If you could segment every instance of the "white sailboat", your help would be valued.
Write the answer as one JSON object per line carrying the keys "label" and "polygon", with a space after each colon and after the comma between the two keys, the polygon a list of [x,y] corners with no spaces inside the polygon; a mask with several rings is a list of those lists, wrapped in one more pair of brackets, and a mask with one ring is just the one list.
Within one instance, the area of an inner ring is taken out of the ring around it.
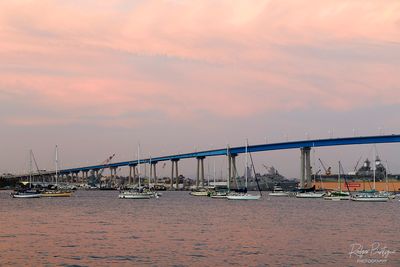
{"label": "white sailboat", "polygon": [[[247,193],[230,193],[227,195],[227,199],[230,200],[257,200],[261,198],[261,193],[260,191],[260,195],[253,195],[249,193],[245,192]],[[248,180],[247,168],[248,166],[248,142],[246,139],[245,148],[245,157],[246,155],[245,164],[245,186],[247,192]],[[228,156],[229,154],[229,149],[228,151]],[[254,174],[255,175],[256,175],[255,171]],[[254,169],[254,164],[253,167]]]}
{"label": "white sailboat", "polygon": [[58,147],[56,144],[55,151],[55,189],[53,190],[44,190],[41,194],[42,197],[70,197],[72,194],[72,192],[68,190],[60,190],[58,187]]}
{"label": "white sailboat", "polygon": [[[144,191],[144,188],[141,187],[141,180],[140,175],[141,171],[140,158],[140,143],[138,146],[137,156],[138,166],[138,186],[137,190],[133,190],[121,191],[118,196],[118,198],[123,199],[145,199],[158,198],[159,196],[156,192],[148,191]],[[150,179],[149,177],[149,181],[150,183]]]}
{"label": "white sailboat", "polygon": [[30,161],[29,182],[29,189],[25,189],[21,190],[11,193],[11,196],[14,198],[40,198],[41,196],[41,194],[35,190],[32,189],[32,151],[31,149],[29,154],[30,156]]}
{"label": "white sailboat", "polygon": [[341,188],[341,171],[342,167],[340,162],[339,160],[339,164],[338,181],[338,190],[336,191],[329,192],[327,196],[324,197],[325,200],[331,200],[335,201],[346,200],[350,200],[350,193],[348,192],[343,192]]}

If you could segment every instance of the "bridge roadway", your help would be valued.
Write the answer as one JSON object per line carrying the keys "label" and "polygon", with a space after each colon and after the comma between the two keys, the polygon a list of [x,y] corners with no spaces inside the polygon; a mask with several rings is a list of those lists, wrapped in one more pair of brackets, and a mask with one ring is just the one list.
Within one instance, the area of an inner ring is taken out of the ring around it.
{"label": "bridge roadway", "polygon": [[[366,136],[356,137],[335,138],[310,140],[296,141],[277,143],[254,145],[249,145],[247,148],[248,153],[279,150],[294,149],[299,148],[301,149],[306,148],[351,145],[372,144],[387,143],[395,143],[400,142],[400,135],[393,134],[393,135]],[[97,165],[74,168],[60,170],[60,174],[65,174],[89,171],[92,170],[98,170],[106,168],[116,168],[124,166],[135,166],[139,164],[152,163],[154,164],[158,162],[167,161],[177,161],[182,159],[212,157],[213,156],[236,155],[241,154],[246,152],[246,148],[244,145],[239,147],[224,148],[190,153],[172,155],[159,157],[112,163],[104,165]]]}

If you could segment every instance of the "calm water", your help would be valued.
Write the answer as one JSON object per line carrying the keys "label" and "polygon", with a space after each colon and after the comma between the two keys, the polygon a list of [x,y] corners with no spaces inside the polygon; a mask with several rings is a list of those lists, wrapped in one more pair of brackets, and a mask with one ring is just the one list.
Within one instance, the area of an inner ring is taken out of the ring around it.
{"label": "calm water", "polygon": [[[386,259],[386,263],[374,263],[375,266],[400,266],[400,202],[396,200],[388,203],[358,203],[347,201],[333,202],[316,199],[272,198],[265,197],[259,201],[240,202],[189,196],[187,192],[165,192],[161,199],[141,200],[117,199],[117,191],[80,191],[70,198],[14,199],[10,198],[7,191],[0,191],[0,266],[9,266],[193,266],[300,266],[305,265],[322,266],[361,266],[354,253],[350,259],[349,253],[356,242],[362,245],[364,250],[369,250],[374,243],[393,251]],[[364,255],[362,259],[385,259],[381,254]]]}

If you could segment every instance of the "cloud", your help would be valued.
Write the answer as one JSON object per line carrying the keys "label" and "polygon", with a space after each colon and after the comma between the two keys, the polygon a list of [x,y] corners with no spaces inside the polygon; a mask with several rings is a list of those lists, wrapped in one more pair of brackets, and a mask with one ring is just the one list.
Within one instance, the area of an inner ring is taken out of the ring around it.
{"label": "cloud", "polygon": [[[300,109],[318,108],[334,110],[349,110],[366,105],[394,105],[400,102],[399,78],[397,74],[400,64],[400,9],[399,1],[334,1],[208,1],[86,1],[6,1],[0,3],[0,40],[7,40],[0,43],[0,102],[10,101],[31,107],[32,113],[29,122],[18,111],[18,106],[9,109],[3,117],[5,122],[14,124],[41,123],[52,124],[57,120],[36,110],[45,107],[50,113],[54,111],[67,123],[89,123],[125,125],[132,124],[136,125],[146,120],[158,120],[161,113],[163,119],[190,121],[209,116],[228,118],[238,117],[245,118],[258,114],[268,114],[275,110],[294,111]],[[154,114],[142,119],[142,114]]]}

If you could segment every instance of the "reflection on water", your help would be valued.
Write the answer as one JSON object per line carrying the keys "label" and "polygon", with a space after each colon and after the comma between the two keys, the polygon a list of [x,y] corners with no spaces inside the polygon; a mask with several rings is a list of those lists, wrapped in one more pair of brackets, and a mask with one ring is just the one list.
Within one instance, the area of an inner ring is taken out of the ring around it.
{"label": "reflection on water", "polygon": [[232,201],[191,196],[186,192],[165,192],[160,199],[140,200],[117,199],[118,191],[80,191],[70,198],[11,199],[6,191],[0,192],[0,266],[36,266],[40,265],[77,266],[139,266],[143,265],[160,266],[278,266],[320,265],[337,266],[357,265],[356,259],[348,257],[352,243],[361,243],[367,246],[373,242],[380,242],[396,252],[388,257],[386,264],[400,267],[400,246],[399,201],[393,201],[386,203],[358,203],[347,201],[335,202],[318,199],[272,198],[264,197],[259,201]]}

